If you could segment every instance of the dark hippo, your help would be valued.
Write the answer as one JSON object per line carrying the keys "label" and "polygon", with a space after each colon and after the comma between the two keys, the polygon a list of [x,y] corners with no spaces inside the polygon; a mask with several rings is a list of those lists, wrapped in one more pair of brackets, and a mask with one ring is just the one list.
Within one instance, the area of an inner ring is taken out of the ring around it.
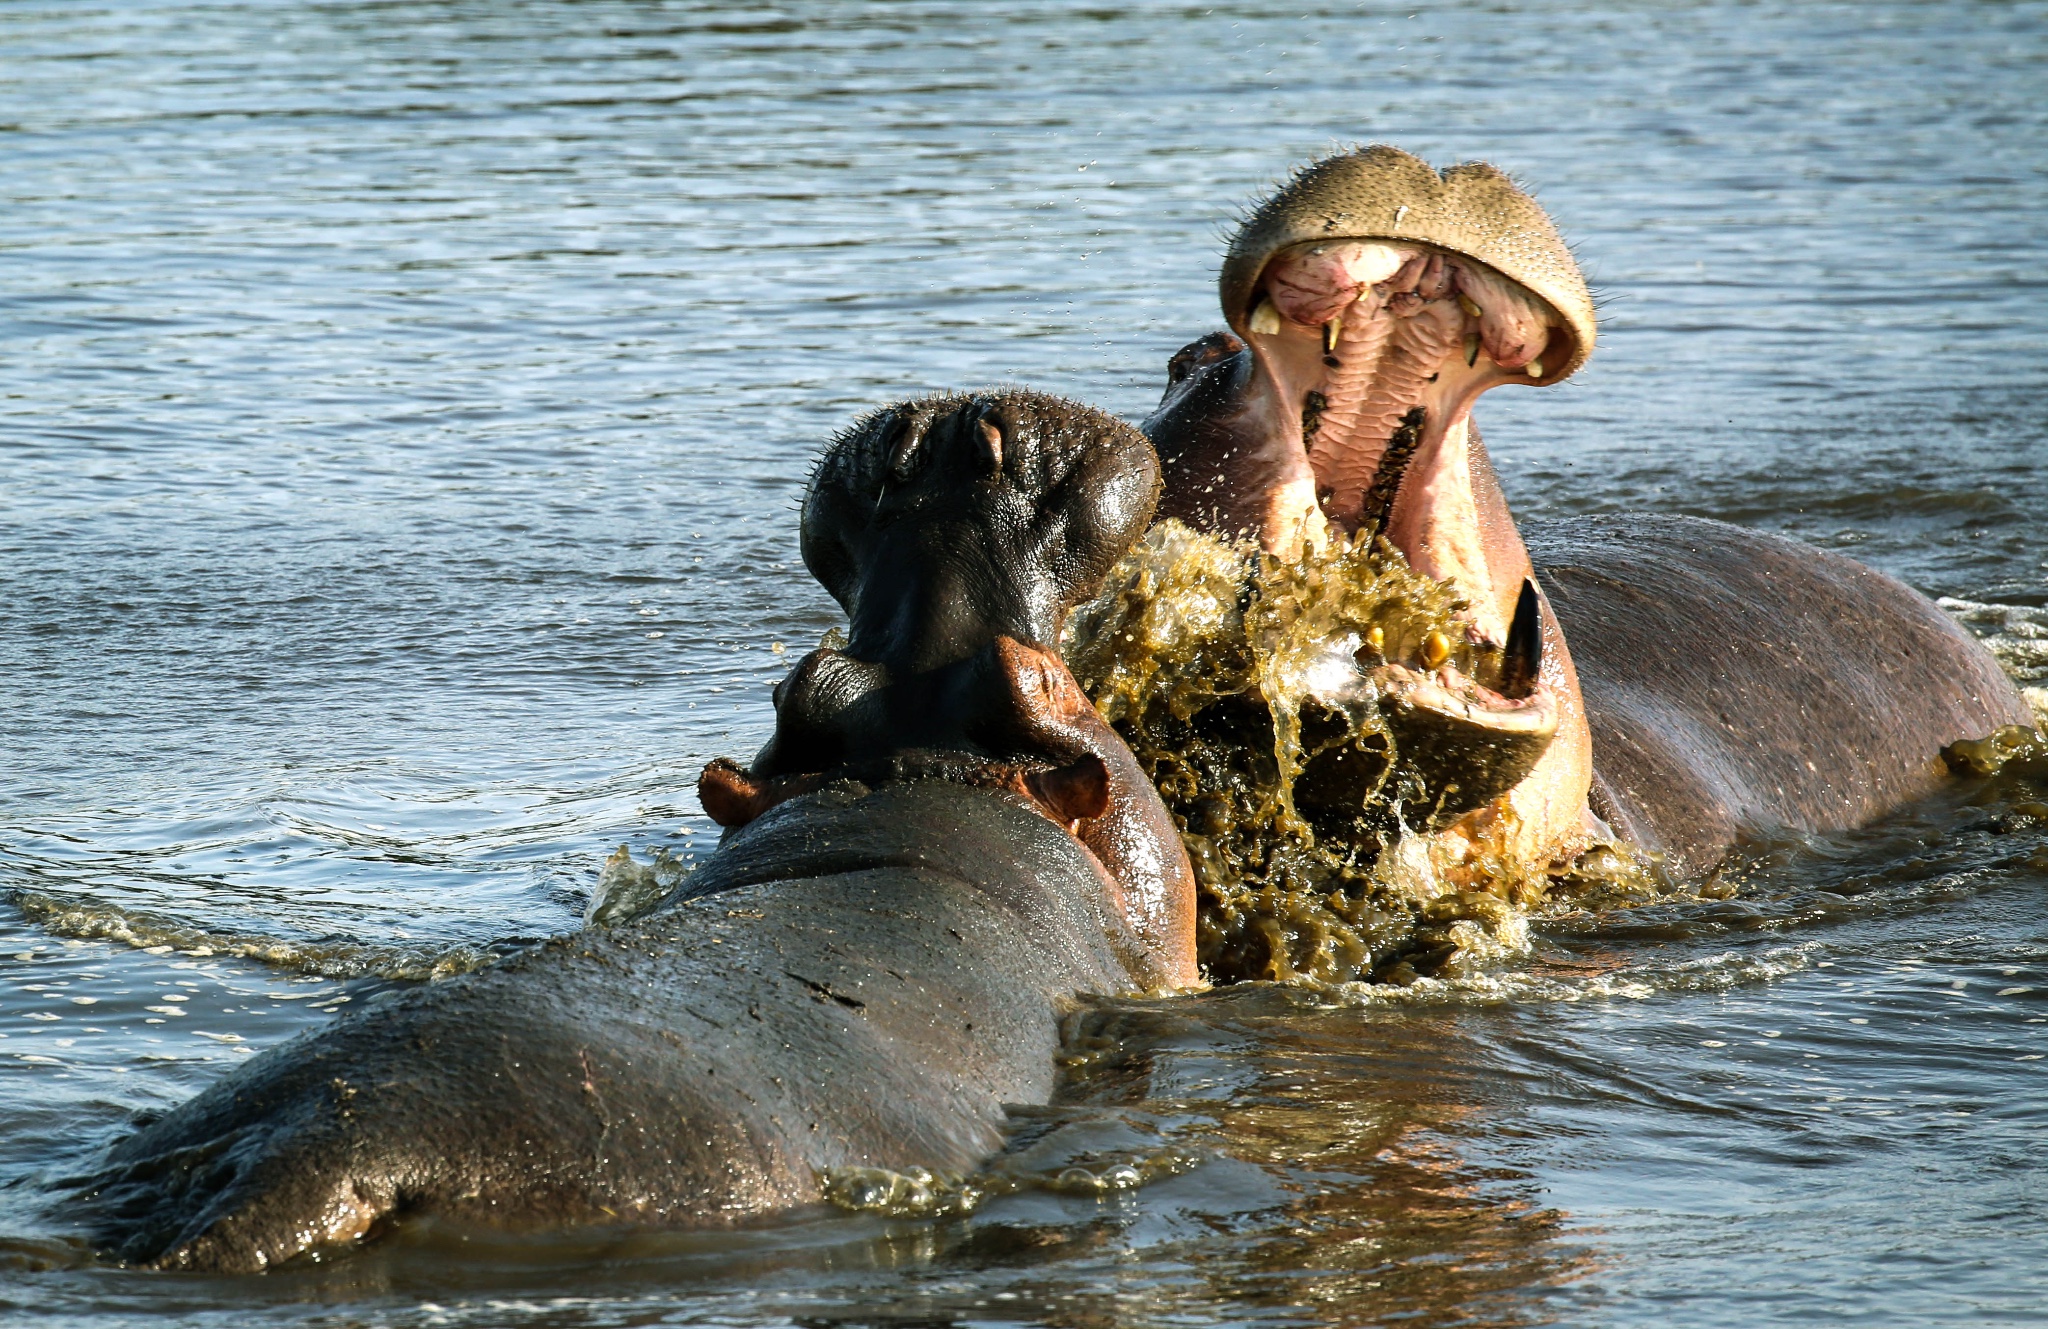
{"label": "dark hippo", "polygon": [[808,657],[777,690],[777,733],[751,769],[714,762],[700,785],[705,804],[730,830],[716,855],[655,911],[619,927],[567,935],[476,973],[390,995],[257,1058],[120,1144],[84,1191],[99,1237],[119,1260],[163,1268],[251,1272],[419,1211],[511,1229],[591,1224],[719,1226],[821,1199],[821,1170],[847,1165],[965,1170],[1001,1145],[1005,1104],[1045,1102],[1053,1089],[1060,1013],[1075,996],[1149,989],[1192,979],[1192,878],[1169,819],[1053,650],[1064,618],[1148,523],[1159,487],[1153,451],[1135,430],[1083,407],[1022,391],[919,401],[871,415],[835,442],[814,474],[803,511],[805,561],[851,615],[848,646]]}
{"label": "dark hippo", "polygon": [[1491,165],[1465,164],[1440,174],[1415,157],[1383,145],[1317,162],[1252,212],[1230,245],[1219,280],[1226,331],[1204,337],[1173,356],[1164,400],[1142,427],[1158,448],[1166,481],[1160,514],[1285,553],[1362,531],[1391,542],[1415,568],[1466,598],[1464,641],[1395,643],[1359,653],[1357,686],[1376,690],[1396,730],[1440,750],[1434,734],[1496,754],[1446,836],[1506,835],[1525,859],[1563,863],[1611,835],[1661,855],[1674,878],[1704,875],[1745,835],[1779,829],[1848,829],[1933,791],[1943,776],[1942,747],[2034,719],[2010,680],[1968,634],[1907,586],[1838,556],[1722,523],[1646,516],[1555,524],[1524,545],[1470,415],[1478,396],[1501,383],[1551,387],[1576,372],[1594,348],[1595,310],[1574,260],[1542,209]]}

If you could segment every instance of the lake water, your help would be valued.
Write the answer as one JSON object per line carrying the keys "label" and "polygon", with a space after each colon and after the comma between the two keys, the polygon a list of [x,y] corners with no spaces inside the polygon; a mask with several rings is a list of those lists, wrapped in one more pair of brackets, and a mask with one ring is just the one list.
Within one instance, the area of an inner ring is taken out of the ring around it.
{"label": "lake water", "polygon": [[[1753,523],[1853,553],[1943,598],[2033,687],[2048,680],[2048,36],[2044,4],[800,3],[348,3],[13,0],[0,15],[0,940],[0,1320],[71,1325],[1155,1324],[2038,1325],[2048,1298],[2048,837],[2009,808],[2041,791],[1977,786],[1856,836],[1761,846],[1736,898],[1543,923],[1534,955],[1480,983],[1361,997],[1256,987],[1105,1008],[1059,1106],[1019,1113],[1011,1166],[1026,1184],[966,1219],[897,1222],[827,1211],[720,1237],[493,1243],[421,1223],[365,1253],[241,1281],[143,1275],[91,1265],[48,1190],[130,1126],[368,991],[576,926],[606,854],[708,848],[693,779],[708,757],[751,754],[769,728],[768,684],[836,618],[798,560],[793,509],[812,452],[856,411],[919,391],[1018,380],[1142,416],[1176,346],[1216,325],[1213,270],[1232,217],[1289,168],[1340,143],[1389,140],[1438,162],[1486,157],[1530,183],[1572,241],[1604,305],[1601,351],[1563,390],[1493,392],[1479,416],[1524,518],[1646,507]],[[1105,1199],[1041,1184],[1070,1161],[1168,1153],[1178,1174]]]}

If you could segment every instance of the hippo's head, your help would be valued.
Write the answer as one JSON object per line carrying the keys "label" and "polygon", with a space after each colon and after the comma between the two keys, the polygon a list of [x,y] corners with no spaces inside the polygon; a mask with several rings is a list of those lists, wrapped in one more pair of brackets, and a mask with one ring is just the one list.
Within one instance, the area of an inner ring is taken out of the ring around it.
{"label": "hippo's head", "polygon": [[1139,432],[1091,408],[1040,393],[1003,391],[913,400],[869,414],[836,440],[814,471],[802,510],[802,548],[807,567],[849,614],[848,655],[903,671],[924,671],[965,658],[999,635],[1042,648],[1056,642],[1069,609],[1098,590],[1106,573],[1146,526],[1157,502],[1161,482],[1154,452]]}
{"label": "hippo's head", "polygon": [[1008,791],[1066,827],[1102,866],[1132,941],[1133,971],[1149,983],[1193,981],[1193,880],[1173,823],[1128,750],[1094,709],[1057,652],[1061,630],[1072,606],[1091,595],[1151,519],[1161,485],[1155,452],[1138,430],[1090,408],[1042,394],[1008,390],[914,400],[871,413],[831,443],[812,476],[802,507],[802,547],[806,564],[849,615],[847,642],[813,651],[775,688],[776,732],[747,768],[722,759],[705,768],[698,791],[708,814],[728,828],[743,825],[775,804],[832,783],[940,780]]}
{"label": "hippo's head", "polygon": [[1413,756],[1434,753],[1470,808],[1516,789],[1516,812],[1560,830],[1581,823],[1591,759],[1568,657],[1469,416],[1480,393],[1502,384],[1550,386],[1572,375],[1591,353],[1596,328],[1591,299],[1573,258],[1542,209],[1493,166],[1466,163],[1441,173],[1401,150],[1377,146],[1316,162],[1250,213],[1230,245],[1219,280],[1227,331],[1202,338],[1174,356],[1163,403],[1143,427],[1159,450],[1166,484],[1160,513],[1221,534],[1253,537],[1275,553],[1322,547],[1334,531],[1386,538],[1416,571],[1453,586],[1468,605],[1464,638],[1390,642],[1358,657]]}
{"label": "hippo's head", "polygon": [[[1232,240],[1220,276],[1220,297],[1230,332],[1205,338],[1175,356],[1166,398],[1147,429],[1178,422],[1165,446],[1168,489],[1164,513],[1210,528],[1257,535],[1271,548],[1322,538],[1331,523],[1350,531],[1368,527],[1417,544],[1410,561],[1427,561],[1430,544],[1418,518],[1438,465],[1451,463],[1446,441],[1462,432],[1477,396],[1500,383],[1555,385],[1575,372],[1591,352],[1595,329],[1592,302],[1572,256],[1540,207],[1492,166],[1473,162],[1439,173],[1406,152],[1378,146],[1317,162],[1253,211]],[[1218,405],[1234,414],[1228,440],[1216,436]],[[1184,438],[1188,426],[1204,424],[1204,437]]]}

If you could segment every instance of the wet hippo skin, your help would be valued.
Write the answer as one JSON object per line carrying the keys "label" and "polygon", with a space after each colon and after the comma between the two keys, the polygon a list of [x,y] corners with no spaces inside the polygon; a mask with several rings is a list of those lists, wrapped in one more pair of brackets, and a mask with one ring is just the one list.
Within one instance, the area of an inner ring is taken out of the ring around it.
{"label": "wet hippo skin", "polygon": [[630,924],[563,937],[484,971],[392,995],[310,1037],[267,1052],[117,1148],[94,1205],[116,1257],[173,1268],[256,1271],[313,1245],[355,1239],[408,1210],[509,1227],[623,1223],[698,1227],[819,1200],[818,1169],[845,1164],[966,1168],[1001,1145],[1004,1103],[1045,1101],[1053,1086],[1060,1002],[1133,985],[1109,940],[1102,877],[1065,831],[1013,795],[933,781],[872,790],[845,784],[784,803],[740,832],[712,866],[716,888]]}
{"label": "wet hippo skin", "polygon": [[320,1245],[358,1240],[412,1211],[518,1230],[592,1224],[719,1226],[822,1199],[821,1170],[846,1165],[965,1169],[1001,1145],[1005,1103],[1044,1103],[1054,1087],[1059,1017],[1079,995],[1140,991],[1193,977],[1191,872],[1164,810],[1127,751],[1089,706],[1054,648],[1066,615],[1148,523],[1159,487],[1153,450],[1132,427],[1059,399],[1012,392],[914,402],[869,416],[832,445],[804,505],[806,562],[848,610],[855,631],[844,648],[815,651],[777,690],[777,734],[750,765],[714,761],[699,784],[707,809],[729,828],[718,852],[649,915],[557,939],[478,972],[381,997],[319,1032],[264,1053],[119,1145],[81,1188],[97,1234],[117,1259],[164,1268],[258,1271]]}
{"label": "wet hippo skin", "polygon": [[1632,843],[1663,854],[1674,877],[1695,877],[1711,869],[1741,840],[1783,828],[1824,830],[1857,827],[1934,791],[1948,773],[1938,754],[1945,744],[2032,719],[1997,662],[1944,612],[1904,584],[1842,556],[1768,534],[1699,519],[1637,515],[1543,523],[1526,529],[1530,553],[1574,654],[1594,744],[1592,806]]}

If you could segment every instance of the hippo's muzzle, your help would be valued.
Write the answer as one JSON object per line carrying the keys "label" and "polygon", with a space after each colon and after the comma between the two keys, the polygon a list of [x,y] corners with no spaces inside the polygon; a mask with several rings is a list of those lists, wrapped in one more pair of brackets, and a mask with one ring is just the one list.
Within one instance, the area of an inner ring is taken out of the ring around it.
{"label": "hippo's muzzle", "polygon": [[[1361,789],[1421,791],[1403,819],[1438,828],[1507,794],[1535,774],[1559,732],[1582,727],[1568,657],[1470,418],[1477,397],[1500,384],[1553,385],[1577,371],[1594,343],[1592,303],[1574,261],[1543,211],[1493,167],[1473,163],[1441,172],[1391,147],[1375,147],[1318,162],[1258,207],[1233,240],[1218,281],[1228,331],[1203,338],[1173,357],[1165,399],[1143,426],[1159,451],[1166,484],[1160,514],[1222,535],[1251,538],[1284,559],[1342,540],[1392,547],[1412,570],[1449,587],[1465,602],[1455,625],[1408,640],[1363,641],[1352,652],[1356,669],[1333,671],[1336,706],[1374,697],[1401,768],[1388,786],[1385,761],[1358,747],[1319,754],[1304,770],[1295,797],[1309,807],[1354,808]],[[1551,763],[1560,786],[1583,780],[1583,756]],[[1560,810],[1574,801],[1566,791],[1525,800]]]}

